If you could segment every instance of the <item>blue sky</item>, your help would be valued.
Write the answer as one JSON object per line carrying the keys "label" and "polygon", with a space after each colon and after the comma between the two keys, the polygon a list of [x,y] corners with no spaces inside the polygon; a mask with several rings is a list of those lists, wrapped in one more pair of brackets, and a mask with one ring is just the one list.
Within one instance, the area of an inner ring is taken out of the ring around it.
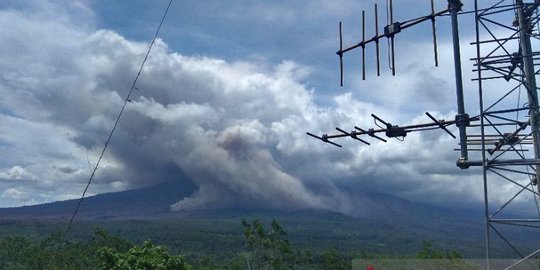
{"label": "blue sky", "polygon": [[[339,87],[338,42],[337,27],[340,20],[344,23],[345,45],[358,43],[361,10],[366,8],[368,22],[372,17],[373,1],[331,1],[174,1],[137,87],[137,91],[124,116],[90,190],[91,194],[129,189],[187,176],[199,187],[196,193],[172,206],[177,210],[252,204],[263,207],[312,208],[334,209],[354,215],[365,202],[354,196],[355,191],[364,190],[390,194],[411,200],[455,207],[481,207],[482,191],[479,170],[460,171],[455,165],[457,142],[441,131],[410,135],[404,142],[375,143],[369,148],[344,139],[344,149],[334,148],[307,137],[304,132],[331,132],[336,127],[373,126],[370,114],[374,113],[397,125],[430,121],[423,114],[428,110],[439,118],[453,119],[455,113],[454,77],[447,17],[439,19],[440,68],[434,68],[429,23],[404,32],[397,39],[397,77],[392,77],[386,68],[380,78],[375,76],[373,59],[368,56],[368,80],[360,81],[360,53],[355,51],[346,56],[345,87]],[[0,149],[4,154],[0,160],[0,207],[10,207],[79,197],[89,174],[130,86],[168,1],[36,1],[4,1],[0,4],[2,73],[0,80]],[[468,45],[473,36],[473,17],[462,16],[462,45],[467,104],[470,113],[475,115],[476,98],[469,59],[475,49]],[[429,1],[395,0],[395,19],[403,20],[429,13]],[[385,20],[384,1],[379,1],[381,26]],[[385,63],[386,43],[382,41],[383,68]],[[437,9],[446,8],[439,2]]]}

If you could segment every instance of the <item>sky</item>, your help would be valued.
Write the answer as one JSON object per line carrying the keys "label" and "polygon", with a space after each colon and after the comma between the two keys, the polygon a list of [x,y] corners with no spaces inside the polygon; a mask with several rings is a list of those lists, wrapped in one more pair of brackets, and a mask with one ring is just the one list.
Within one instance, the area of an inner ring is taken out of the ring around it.
{"label": "sky", "polygon": [[[481,169],[460,170],[456,166],[458,142],[440,130],[409,134],[403,142],[393,139],[386,143],[373,141],[369,147],[347,139],[337,140],[344,148],[337,148],[308,137],[306,133],[334,133],[335,128],[374,127],[371,112],[394,124],[404,125],[431,121],[423,114],[428,111],[440,119],[454,119],[456,110],[449,16],[438,19],[440,67],[434,67],[430,23],[402,32],[396,39],[397,76],[392,77],[387,67],[386,42],[381,42],[382,77],[375,76],[374,47],[367,48],[367,81],[361,81],[359,50],[345,56],[345,87],[339,87],[338,22],[343,21],[345,46],[355,44],[360,38],[361,9],[366,9],[368,36],[373,34],[373,3],[379,3],[380,25],[386,20],[384,1],[323,0],[275,1],[187,1],[174,1],[122,118],[89,190],[89,195],[141,187],[172,180],[190,179],[198,189],[194,194],[172,205],[173,210],[191,210],[236,206],[296,209],[312,208],[337,210],[354,216],[366,202],[354,195],[365,191],[388,194],[413,201],[449,207],[481,207],[483,202]],[[168,1],[37,0],[23,1],[8,0],[0,2],[0,56],[0,152],[0,208],[28,205],[80,197],[138,70]],[[468,44],[474,39],[473,16],[460,16],[466,108],[471,116],[478,113],[476,86],[470,81],[474,48]],[[430,13],[429,1],[396,0],[394,18],[402,21]],[[436,10],[444,9],[447,1],[437,1]],[[493,192],[495,198],[505,192],[503,187]],[[464,10],[473,10],[468,2]]]}

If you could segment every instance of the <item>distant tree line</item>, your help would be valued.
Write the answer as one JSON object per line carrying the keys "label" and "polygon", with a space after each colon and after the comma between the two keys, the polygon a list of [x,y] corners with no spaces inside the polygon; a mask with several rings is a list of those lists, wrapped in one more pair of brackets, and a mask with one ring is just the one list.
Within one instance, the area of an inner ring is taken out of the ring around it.
{"label": "distant tree line", "polygon": [[[28,237],[18,236],[3,237],[0,241],[0,269],[10,270],[15,269],[113,269],[117,270],[140,269],[149,269],[208,270],[221,269],[226,270],[247,269],[251,270],[268,269],[310,269],[333,270],[351,269],[352,257],[341,254],[336,248],[332,247],[321,253],[296,248],[287,240],[287,234],[284,229],[277,221],[273,220],[267,230],[261,220],[255,219],[250,221],[242,220],[245,246],[245,251],[238,254],[225,262],[215,263],[211,256],[200,257],[191,259],[178,254],[172,254],[166,247],[147,241],[137,246],[124,238],[109,233],[103,229],[97,228],[91,238],[84,240],[61,242],[61,234],[53,234],[42,240],[32,240]],[[460,253],[434,249],[430,242],[424,242],[423,249],[412,258],[423,259],[448,259],[454,261],[461,261]],[[378,256],[364,254],[359,257],[373,258]]]}

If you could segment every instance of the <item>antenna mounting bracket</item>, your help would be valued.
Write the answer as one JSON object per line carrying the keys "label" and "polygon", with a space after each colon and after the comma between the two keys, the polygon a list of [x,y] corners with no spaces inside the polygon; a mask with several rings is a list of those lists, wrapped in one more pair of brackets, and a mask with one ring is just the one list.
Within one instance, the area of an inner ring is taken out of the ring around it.
{"label": "antenna mounting bracket", "polygon": [[400,32],[401,32],[401,23],[397,22],[394,22],[384,27],[384,33],[386,37],[392,37],[396,34]]}
{"label": "antenna mounting bracket", "polygon": [[385,133],[387,137],[391,138],[398,137],[404,137],[408,134],[407,133],[404,128],[394,125],[387,124],[387,129]]}

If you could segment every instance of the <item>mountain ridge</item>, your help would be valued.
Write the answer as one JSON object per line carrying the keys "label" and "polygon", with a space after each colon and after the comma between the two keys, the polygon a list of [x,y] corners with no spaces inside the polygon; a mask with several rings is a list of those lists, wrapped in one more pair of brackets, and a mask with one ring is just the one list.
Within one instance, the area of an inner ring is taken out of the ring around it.
{"label": "mountain ridge", "polygon": [[[220,235],[234,229],[236,236],[240,220],[260,219],[266,222],[275,219],[284,225],[291,233],[294,241],[301,245],[308,245],[314,241],[323,246],[332,243],[349,246],[353,249],[365,244],[373,248],[385,248],[376,246],[380,243],[396,246],[399,250],[415,244],[418,239],[431,239],[442,244],[447,242],[453,244],[452,248],[459,247],[454,238],[457,234],[460,242],[472,246],[481,242],[484,227],[482,211],[455,209],[448,209],[436,206],[412,202],[390,195],[363,191],[354,193],[367,203],[361,207],[377,209],[366,209],[366,215],[353,217],[331,209],[288,209],[218,208],[193,211],[171,211],[171,205],[186,197],[191,196],[197,189],[192,183],[179,182],[165,182],[151,186],[125,191],[100,194],[85,198],[76,218],[82,228],[95,225],[128,230],[133,236],[162,238],[178,228],[187,226],[196,236],[204,233],[200,231],[217,230]],[[28,230],[33,233],[42,230],[44,226],[65,223],[70,219],[79,200],[67,200],[38,205],[9,208],[0,208],[0,226],[8,227],[14,224],[30,224]],[[191,235],[185,235],[186,239],[193,239]]]}
{"label": "mountain ridge", "polygon": [[[197,216],[215,217],[224,216],[229,217],[251,215],[276,216],[299,215],[334,219],[351,218],[357,218],[385,222],[398,222],[422,227],[430,219],[467,221],[474,217],[481,218],[481,211],[477,209],[453,209],[413,202],[387,194],[382,194],[364,191],[354,195],[363,198],[362,209],[358,209],[359,216],[352,216],[330,209],[252,209],[239,207],[227,208],[217,208],[192,211],[171,211],[170,206],[196,191],[196,187],[190,181],[169,181],[150,186],[124,191],[98,194],[84,199],[78,213],[77,218],[91,220],[96,219],[152,219]],[[0,219],[66,219],[71,217],[79,199],[73,199],[42,204],[8,208],[0,208]]]}
{"label": "mountain ridge", "polygon": [[[191,195],[194,190],[194,186],[189,183],[177,181],[170,181],[145,187],[123,191],[103,193],[86,197],[81,204],[78,214],[78,218],[89,219],[97,219],[110,217],[125,218],[156,214],[170,211],[168,205],[172,204],[184,197]],[[13,218],[17,219],[26,218],[43,218],[64,219],[71,216],[79,199],[72,199],[68,200],[58,201],[41,204],[27,206],[4,208],[0,208],[0,219]]]}

